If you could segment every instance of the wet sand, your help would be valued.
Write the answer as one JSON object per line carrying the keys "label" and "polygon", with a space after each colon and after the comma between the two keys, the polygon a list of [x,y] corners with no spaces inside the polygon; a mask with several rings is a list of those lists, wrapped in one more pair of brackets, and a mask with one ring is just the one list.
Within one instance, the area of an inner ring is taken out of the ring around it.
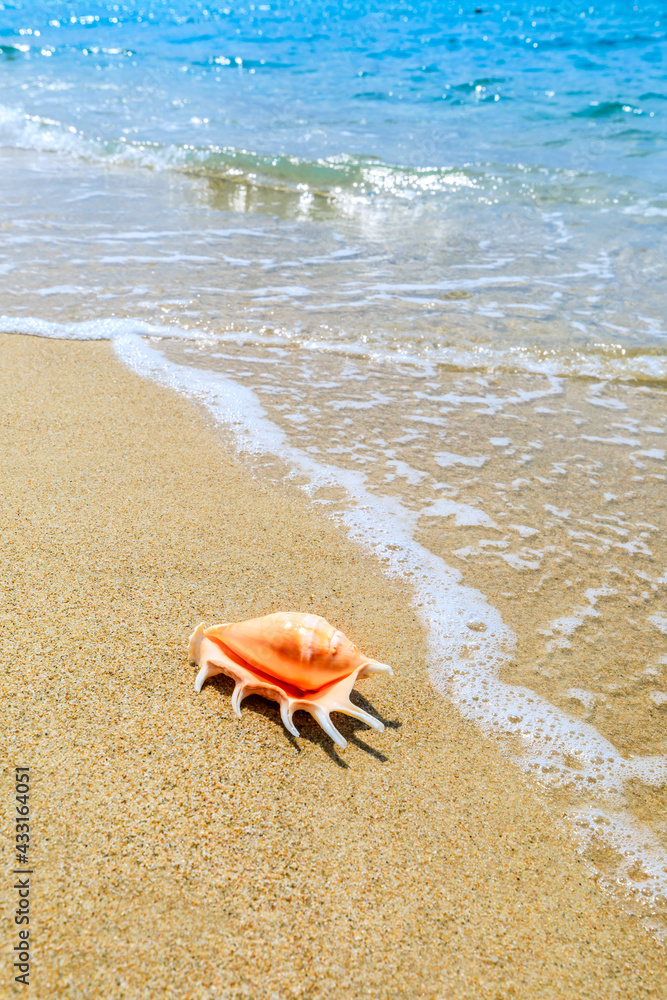
{"label": "wet sand", "polygon": [[[207,1000],[322,998],[659,998],[665,996],[665,951],[599,887],[557,819],[502,752],[433,692],[427,680],[423,634],[406,589],[387,580],[377,566],[293,490],[253,479],[194,405],[125,371],[106,343],[71,343],[3,336],[1,343],[2,538],[2,728],[7,740],[2,784],[4,837],[13,836],[12,781],[15,764],[31,766],[34,848],[33,997]],[[360,696],[389,724],[381,735],[345,719],[339,723],[351,746],[341,754],[309,718],[297,715],[298,741],[285,734],[275,705],[248,698],[241,722],[230,711],[230,683],[216,678],[197,696],[184,645],[196,623],[244,618],[283,608],[317,611],[348,633],[366,653],[395,666],[395,678],[361,681]],[[13,857],[5,840],[3,897],[9,907]],[[1,996],[18,996],[5,962]]]}

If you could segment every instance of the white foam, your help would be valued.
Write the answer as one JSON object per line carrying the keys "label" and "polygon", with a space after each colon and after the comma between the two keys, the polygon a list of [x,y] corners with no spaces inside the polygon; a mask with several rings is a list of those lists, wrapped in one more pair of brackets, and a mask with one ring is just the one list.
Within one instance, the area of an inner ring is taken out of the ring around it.
{"label": "white foam", "polygon": [[447,452],[441,452],[434,455],[435,460],[439,466],[444,467],[455,465],[462,465],[479,468],[483,466],[488,460],[488,456],[468,456]]}
{"label": "white foam", "polygon": [[[563,616],[549,623],[546,629],[539,630],[542,634],[549,635],[559,633],[564,637],[569,637],[579,628],[585,624],[587,617],[600,617],[600,612],[595,606],[599,597],[613,596],[618,592],[612,588],[590,588],[584,593],[589,602],[586,606],[575,608],[570,615]],[[555,645],[561,648],[566,648],[570,644],[556,639],[556,643],[547,643],[547,652]]]}
{"label": "white foam", "polygon": [[600,437],[598,436],[582,435],[582,440],[604,444],[637,446],[641,444],[640,439],[617,436],[607,438]]}
{"label": "white foam", "polygon": [[539,530],[537,529],[522,525],[514,524],[510,524],[509,527],[514,530],[522,537],[527,538],[539,533]]}
{"label": "white foam", "polygon": [[430,516],[447,517],[454,516],[454,524],[461,527],[476,526],[495,528],[495,522],[483,511],[476,507],[445,498],[439,498],[423,509],[423,516]]}
{"label": "white foam", "polygon": [[[627,810],[622,787],[631,778],[655,787],[667,781],[667,760],[663,757],[625,757],[589,723],[574,719],[529,689],[500,681],[498,672],[514,649],[515,636],[480,592],[461,583],[461,574],[415,540],[415,529],[422,512],[410,510],[394,498],[369,491],[364,474],[320,463],[291,445],[284,432],[268,419],[254,391],[218,374],[170,362],[140,335],[166,333],[166,329],[128,320],[107,319],[84,324],[61,325],[41,320],[15,320],[0,316],[0,330],[79,339],[112,339],[118,357],[137,373],[203,403],[218,422],[232,429],[239,448],[250,453],[278,455],[289,463],[295,475],[306,477],[310,495],[325,485],[346,489],[347,505],[332,515],[345,525],[350,536],[380,558],[390,574],[407,579],[414,587],[417,606],[429,634],[430,678],[436,690],[453,701],[463,714],[494,734],[515,736],[523,750],[519,763],[545,784],[573,784],[578,794],[587,793],[576,814],[601,816],[604,822],[595,824],[603,836],[625,859],[617,874],[617,885],[627,892],[632,881],[623,870],[638,861],[648,877],[642,883],[643,898],[667,893],[667,854],[649,828],[637,822]],[[560,621],[561,630],[567,631],[567,623]],[[592,614],[594,593],[589,595]]]}
{"label": "white foam", "polygon": [[171,326],[149,324],[143,321],[112,317],[72,323],[59,323],[36,317],[13,317],[0,314],[0,332],[38,336],[44,338],[72,340],[114,340],[125,335],[139,336],[144,335],[166,337],[183,337],[189,340],[193,335],[187,331]]}
{"label": "white foam", "polygon": [[667,615],[656,613],[648,616],[648,620],[658,629],[667,635]]}

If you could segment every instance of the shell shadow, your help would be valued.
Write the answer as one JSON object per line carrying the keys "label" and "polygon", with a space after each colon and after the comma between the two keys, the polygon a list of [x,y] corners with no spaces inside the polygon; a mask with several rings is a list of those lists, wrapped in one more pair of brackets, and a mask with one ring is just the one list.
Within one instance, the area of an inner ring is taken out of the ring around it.
{"label": "shell shadow", "polygon": [[364,696],[361,692],[353,689],[349,698],[354,704],[373,715],[389,729],[397,729],[401,728],[402,724],[400,720],[391,720],[383,717],[377,709]]}
{"label": "shell shadow", "polygon": [[[349,769],[349,765],[340,755],[336,746],[308,712],[300,710],[295,715],[295,723],[302,738],[320,747],[333,762],[342,769]],[[348,742],[383,763],[390,758],[368,744],[356,734],[371,731],[369,726],[362,722],[338,712],[334,718],[334,724]],[[303,752],[296,738],[284,728],[277,704],[258,695],[249,695],[242,703],[243,710],[253,712],[275,723],[283,732],[288,742],[299,753]],[[399,721],[385,719],[364,696],[354,689],[349,697],[353,703],[378,719],[389,729],[398,729],[403,724]],[[207,681],[207,685],[215,687],[228,704],[235,686],[233,680],[225,675],[218,675]]]}

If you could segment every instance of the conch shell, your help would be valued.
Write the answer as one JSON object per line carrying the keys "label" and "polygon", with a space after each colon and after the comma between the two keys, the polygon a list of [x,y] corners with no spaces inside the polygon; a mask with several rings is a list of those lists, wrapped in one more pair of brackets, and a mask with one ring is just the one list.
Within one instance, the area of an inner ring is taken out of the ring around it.
{"label": "conch shell", "polygon": [[299,735],[292,720],[294,711],[302,709],[310,713],[338,747],[345,749],[347,742],[331,723],[330,712],[340,711],[361,721],[377,731],[385,729],[380,721],[351,703],[349,695],[356,680],[374,673],[393,673],[391,667],[363,655],[347,637],[318,615],[292,612],[279,612],[242,622],[215,625],[207,628],[200,624],[189,640],[188,655],[200,668],[194,688],[198,693],[207,679],[218,674],[226,674],[237,682],[232,697],[232,706],[239,718],[241,702],[247,695],[255,693],[279,702],[282,720],[287,730],[295,736]]}

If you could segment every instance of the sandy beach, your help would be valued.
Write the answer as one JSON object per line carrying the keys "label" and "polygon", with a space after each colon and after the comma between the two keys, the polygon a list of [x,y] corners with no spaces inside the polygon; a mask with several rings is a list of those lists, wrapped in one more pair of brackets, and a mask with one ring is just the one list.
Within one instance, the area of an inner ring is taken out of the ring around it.
{"label": "sandy beach", "polygon": [[[434,692],[427,679],[423,635],[408,590],[392,582],[296,489],[255,480],[195,405],[132,374],[115,359],[110,344],[1,337],[2,575],[3,901],[7,913],[12,897],[13,767],[26,764],[32,773],[34,963],[29,994],[8,975],[12,925],[4,921],[1,996],[173,1000],[259,1000],[519,998],[664,998],[665,950],[597,884],[560,821],[497,747]],[[284,732],[276,706],[253,696],[245,703],[242,722],[231,713],[229,682],[216,678],[197,696],[185,642],[196,623],[243,619],[283,608],[318,612],[347,633],[368,654],[393,665],[396,676],[359,682],[360,700],[388,723],[383,734],[341,718],[339,726],[351,745],[341,754],[307,716],[297,715],[298,741]]]}

